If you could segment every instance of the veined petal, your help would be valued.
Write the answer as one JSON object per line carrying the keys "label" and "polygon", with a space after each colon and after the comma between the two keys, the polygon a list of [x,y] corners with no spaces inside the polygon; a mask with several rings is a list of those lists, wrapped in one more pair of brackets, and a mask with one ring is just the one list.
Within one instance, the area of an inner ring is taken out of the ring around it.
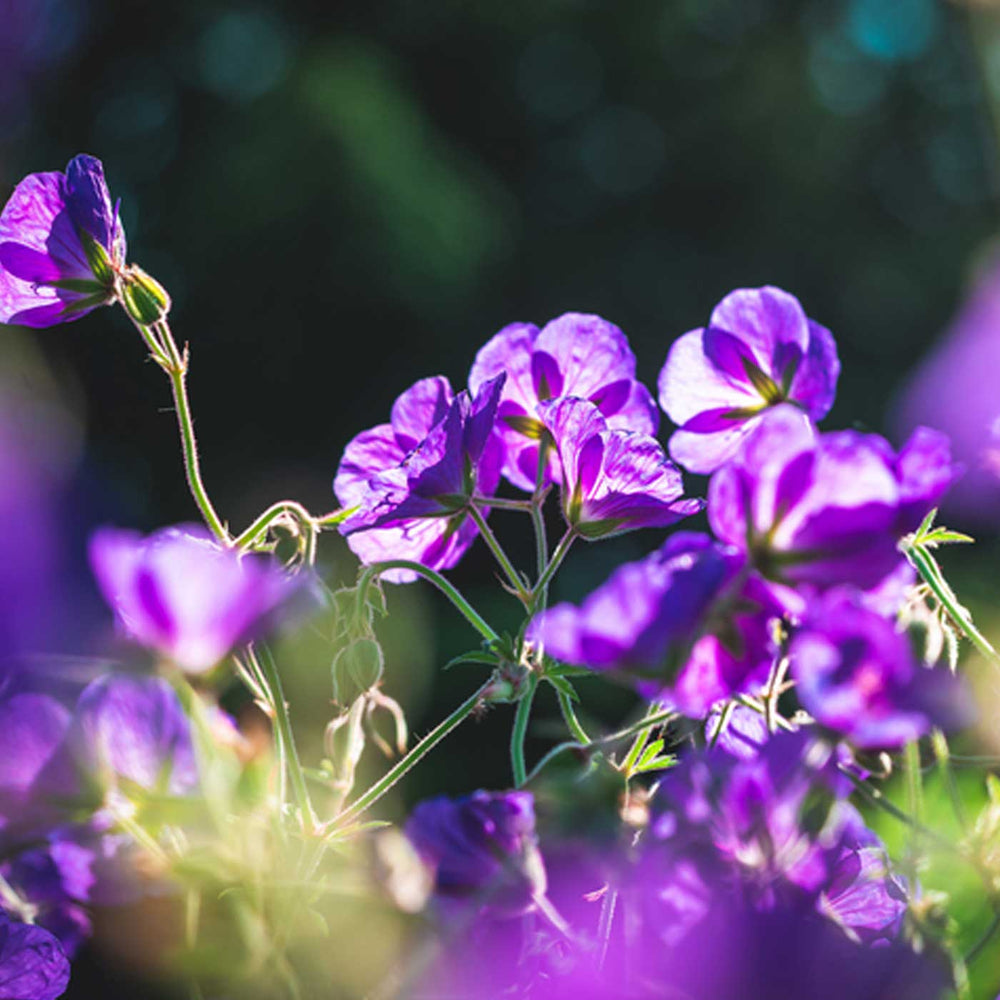
{"label": "veined petal", "polygon": [[449,381],[444,376],[435,376],[418,381],[397,398],[391,412],[391,424],[400,447],[404,453],[413,449],[425,438],[431,430],[445,418],[454,397]]}
{"label": "veined petal", "polygon": [[758,367],[770,373],[775,350],[783,343],[794,343],[805,353],[809,343],[809,333],[807,317],[799,301],[791,294],[772,286],[765,286],[760,288],[738,289],[726,296],[713,310],[709,325],[727,331],[748,345],[757,359]]}
{"label": "veined petal", "polygon": [[66,170],[66,201],[71,219],[77,228],[89,234],[112,255],[115,234],[113,230],[116,220],[101,161],[87,154],[79,154],[70,161]]}

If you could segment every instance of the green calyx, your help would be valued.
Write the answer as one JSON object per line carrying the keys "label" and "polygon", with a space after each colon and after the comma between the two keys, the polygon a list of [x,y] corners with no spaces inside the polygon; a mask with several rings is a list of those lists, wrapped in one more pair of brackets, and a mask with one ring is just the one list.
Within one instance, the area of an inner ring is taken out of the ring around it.
{"label": "green calyx", "polygon": [[122,276],[121,297],[123,305],[133,320],[143,326],[148,326],[161,321],[167,316],[171,307],[170,296],[159,282],[136,265],[131,265]]}

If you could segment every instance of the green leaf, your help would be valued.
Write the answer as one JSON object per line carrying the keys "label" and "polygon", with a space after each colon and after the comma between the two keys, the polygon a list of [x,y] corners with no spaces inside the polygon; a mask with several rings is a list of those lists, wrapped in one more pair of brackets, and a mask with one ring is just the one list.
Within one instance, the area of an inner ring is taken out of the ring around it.
{"label": "green leaf", "polygon": [[935,529],[922,537],[919,541],[919,544],[930,547],[934,547],[943,544],[965,544],[974,543],[975,539],[963,533],[941,527]]}
{"label": "green leaf", "polygon": [[938,512],[938,508],[932,508],[927,514],[914,534],[914,538],[919,541],[929,532]]}
{"label": "green leaf", "polygon": [[633,773],[648,773],[667,769],[673,767],[677,762],[676,757],[669,755],[657,757],[644,763],[641,763],[636,766]]}
{"label": "green leaf", "polygon": [[465,664],[478,664],[492,667],[496,667],[501,661],[497,655],[486,650],[474,650],[456,656],[445,664],[443,669],[448,670],[455,666]]}
{"label": "green leaf", "polygon": [[665,745],[665,741],[661,738],[655,740],[648,744],[636,765],[637,770],[642,769],[656,758]]}
{"label": "green leaf", "polygon": [[548,678],[557,677],[575,677],[594,676],[594,672],[586,668],[557,662],[546,658],[545,676]]}
{"label": "green leaf", "polygon": [[564,676],[545,674],[545,679],[556,689],[567,696],[574,701],[579,702],[579,696],[570,682]]}

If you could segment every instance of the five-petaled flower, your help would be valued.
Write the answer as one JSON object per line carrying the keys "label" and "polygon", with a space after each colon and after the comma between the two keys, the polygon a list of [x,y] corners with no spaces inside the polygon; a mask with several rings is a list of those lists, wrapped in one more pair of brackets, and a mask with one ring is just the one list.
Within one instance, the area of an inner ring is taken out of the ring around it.
{"label": "five-petaled flower", "polygon": [[19,183],[0,215],[0,322],[36,327],[45,327],[78,318],[97,307],[114,301],[118,275],[125,267],[126,242],[123,227],[110,198],[101,161],[82,153],[70,161],[65,172],[33,173]]}
{"label": "five-petaled flower", "polygon": [[[659,416],[649,391],[636,378],[636,360],[621,329],[595,315],[568,313],[549,322],[541,329],[530,323],[515,323],[503,328],[478,353],[469,375],[470,391],[477,393],[486,381],[505,371],[508,376],[498,408],[498,430],[504,445],[503,474],[514,486],[531,492],[538,482],[539,448],[545,429],[539,407],[542,402],[570,395],[591,401],[600,411],[611,427],[652,435],[658,430]],[[548,461],[542,471],[542,485],[559,478],[559,467]]]}
{"label": "five-petaled flower", "polygon": [[758,289],[740,289],[729,294],[714,308],[707,327],[687,332],[672,345],[659,378],[659,404],[679,427],[668,446],[672,457],[691,472],[712,473],[730,459],[767,409],[786,401],[796,404],[815,421],[822,419],[832,407],[840,367],[834,339],[828,330],[807,317],[796,297],[768,285]]}

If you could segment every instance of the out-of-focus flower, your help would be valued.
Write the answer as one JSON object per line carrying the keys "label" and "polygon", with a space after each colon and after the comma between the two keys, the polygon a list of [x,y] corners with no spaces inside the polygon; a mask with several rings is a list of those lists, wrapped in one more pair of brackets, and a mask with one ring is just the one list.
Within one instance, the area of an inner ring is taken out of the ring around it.
{"label": "out-of-focus flower", "polygon": [[70,971],[69,961],[57,939],[48,931],[40,927],[12,921],[0,911],[0,997],[4,1000],[55,1000],[64,993],[69,983]]}
{"label": "out-of-focus flower", "polygon": [[180,796],[197,786],[198,775],[191,738],[190,723],[173,688],[163,678],[110,675],[92,682],[80,695],[67,736],[67,747],[76,767],[91,781],[109,788],[123,781],[146,790]]}
{"label": "out-of-focus flower", "polygon": [[98,530],[91,539],[89,551],[92,569],[102,592],[125,632],[134,640],[160,653],[185,671],[196,673],[207,671],[261,627],[298,584],[261,557],[243,556],[217,545],[208,532],[199,527],[165,528],[147,537],[132,531],[108,528]]}
{"label": "out-of-focus flower", "polygon": [[894,749],[926,734],[934,726],[950,729],[969,722],[970,706],[958,679],[948,671],[929,669],[918,664],[907,636],[897,631],[893,622],[865,607],[857,593],[835,589],[810,603],[805,621],[791,641],[789,652],[798,699],[816,720],[865,749]]}
{"label": "out-of-focus flower", "polygon": [[562,506],[565,519],[582,537],[590,539],[610,536],[643,527],[666,527],[703,509],[704,500],[684,498],[681,472],[666,457],[660,444],[650,436],[629,431],[611,429],[595,404],[577,397],[565,397],[538,405],[543,427],[551,434],[562,471]]}
{"label": "out-of-focus flower", "polygon": [[966,522],[995,526],[1000,508],[1000,487],[995,470],[996,442],[992,432],[1000,418],[1000,402],[994,373],[1000,368],[1000,258],[994,257],[982,270],[945,335],[912,374],[895,403],[892,421],[897,433],[904,435],[922,423],[940,429],[951,438],[955,459],[965,467],[965,474],[949,495],[944,506],[946,514],[955,514]]}
{"label": "out-of-focus flower", "polygon": [[691,472],[712,473],[732,457],[767,409],[789,400],[818,422],[832,407],[840,368],[835,342],[829,331],[808,318],[796,298],[780,289],[767,286],[759,289],[743,289],[732,292],[714,308],[707,327],[687,332],[672,345],[659,378],[660,405],[680,429],[672,435],[669,445],[671,456]]}
{"label": "out-of-focus flower", "polygon": [[[611,428],[652,435],[658,430],[659,416],[649,391],[636,378],[636,360],[621,329],[595,315],[568,313],[549,322],[541,330],[532,324],[516,323],[503,328],[478,353],[468,378],[472,393],[478,393],[485,382],[499,374],[508,374],[498,410],[498,425],[505,449],[503,473],[514,486],[530,491],[536,487],[540,442],[544,429],[538,404],[566,395],[586,399],[596,405]],[[559,470],[550,463],[545,473],[545,483],[559,478]]]}
{"label": "out-of-focus flower", "polygon": [[0,216],[0,322],[41,328],[78,318],[93,309],[113,301],[117,274],[124,268],[126,249],[125,234],[110,198],[101,161],[82,153],[70,161],[65,172],[29,174],[15,189]]}
{"label": "out-of-focus flower", "polygon": [[419,803],[406,823],[405,832],[423,860],[434,871],[436,896],[443,902],[461,902],[495,913],[516,915],[531,909],[536,898],[545,892],[546,881],[544,865],[537,846],[533,798],[529,792],[479,792],[457,799],[439,797]]}
{"label": "out-of-focus flower", "polygon": [[649,698],[664,702],[693,717],[704,717],[716,702],[763,684],[776,652],[771,622],[798,611],[802,602],[794,593],[747,572],[745,559],[736,549],[697,533],[678,532],[647,558],[621,566],[578,607],[563,602],[537,616],[526,634],[555,659],[624,677]]}
{"label": "out-of-focus flower", "polygon": [[710,878],[720,878],[756,905],[771,907],[782,899],[815,898],[827,883],[840,854],[847,815],[842,812],[839,796],[844,787],[838,777],[832,748],[805,733],[774,734],[752,759],[743,758],[715,749],[686,757],[684,764],[665,773],[654,798],[648,842],[651,849],[695,861]]}
{"label": "out-of-focus flower", "polygon": [[50,798],[53,793],[72,794],[75,782],[72,770],[59,757],[71,720],[70,712],[55,699],[40,693],[20,693],[0,701],[0,842],[7,845],[29,835],[62,817],[62,812]]}
{"label": "out-of-focus flower", "polygon": [[743,760],[752,760],[757,756],[770,737],[766,719],[763,714],[741,705],[737,705],[729,710],[728,718],[721,732],[716,735],[723,720],[724,713],[722,708],[716,708],[710,713],[706,722],[705,732],[706,740],[716,748]]}
{"label": "out-of-focus flower", "polygon": [[661,693],[676,670],[682,665],[693,642],[717,598],[735,579],[744,561],[735,550],[698,533],[677,532],[659,549],[643,560],[621,566],[578,607],[567,603],[558,604],[535,618],[527,635],[556,659],[597,670],[619,673],[656,687]]}
{"label": "out-of-focus flower", "polygon": [[[468,503],[473,494],[491,496],[499,482],[502,447],[493,430],[504,375],[485,382],[472,398],[464,391],[454,397],[448,379],[437,377],[421,380],[400,396],[393,406],[391,422],[363,431],[347,445],[334,482],[334,490],[343,508],[358,508],[340,528],[353,552],[366,564],[392,559],[414,560],[435,570],[453,567],[477,537],[478,529],[468,515]],[[403,568],[386,572],[382,577],[392,582],[411,582],[417,575]]]}
{"label": "out-of-focus flower", "polygon": [[790,584],[811,584],[821,588],[849,582],[863,588],[874,587],[899,565],[902,558],[897,549],[901,490],[896,471],[888,460],[883,439],[851,431],[819,435],[806,415],[786,404],[764,415],[733,461],[715,473],[708,488],[708,521],[720,538],[746,552],[764,576]]}
{"label": "out-of-focus flower", "polygon": [[845,807],[849,816],[839,858],[834,866],[831,879],[824,888],[818,904],[819,911],[834,920],[860,942],[867,944],[898,939],[909,903],[906,882],[890,869],[885,847],[874,833],[866,827],[860,814],[851,807]]}

